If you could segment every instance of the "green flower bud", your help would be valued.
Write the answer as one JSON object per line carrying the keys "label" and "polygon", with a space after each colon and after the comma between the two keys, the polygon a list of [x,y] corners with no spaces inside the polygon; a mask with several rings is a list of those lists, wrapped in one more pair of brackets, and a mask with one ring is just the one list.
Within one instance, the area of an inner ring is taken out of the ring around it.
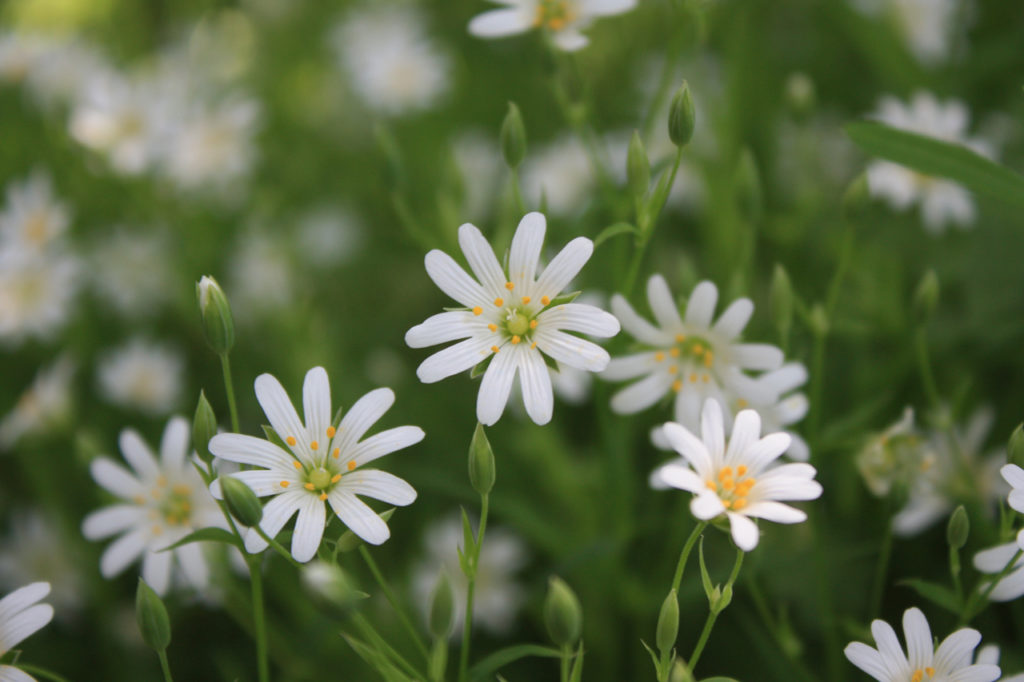
{"label": "green flower bud", "polygon": [[474,432],[469,451],[469,476],[472,487],[481,495],[487,495],[493,487],[496,476],[495,460],[491,446],[482,425],[478,423]]}
{"label": "green flower bud", "polygon": [[249,486],[238,479],[231,476],[221,476],[219,479],[224,500],[231,515],[245,527],[252,527],[259,524],[263,515],[263,508],[256,495]]}
{"label": "green flower bud", "polygon": [[758,221],[761,215],[763,201],[760,175],[753,155],[749,149],[744,149],[739,159],[734,178],[736,197],[740,213],[746,220],[753,222]]}
{"label": "green flower bud", "polygon": [[678,635],[679,619],[679,609],[676,591],[672,589],[668,594],[663,602],[659,615],[656,632],[656,643],[660,652],[664,654],[671,651],[674,646]]}
{"label": "green flower bud", "polygon": [[717,586],[715,590],[717,597],[711,605],[711,610],[717,613],[719,613],[729,606],[733,597],[733,587],[731,583],[727,583],[720,591]]}
{"label": "green flower bud", "polygon": [[969,533],[969,519],[963,505],[959,505],[952,514],[947,525],[947,542],[952,549],[957,550],[961,549],[966,543]]}
{"label": "green flower bud", "polygon": [[580,604],[575,594],[565,582],[556,576],[552,576],[549,581],[549,588],[544,607],[544,613],[545,623],[552,641],[558,646],[572,646],[578,641],[581,631],[582,617]]}
{"label": "green flower bud", "polygon": [[446,571],[442,569],[432,595],[429,616],[429,628],[431,633],[435,638],[444,639],[449,635],[454,623],[454,596],[452,587]]}
{"label": "green flower bud", "polygon": [[192,427],[193,447],[204,462],[209,463],[213,461],[213,456],[209,449],[209,442],[217,432],[217,424],[216,417],[211,406],[206,398],[205,393],[201,391],[194,417]]}
{"label": "green flower bud", "polygon": [[672,667],[669,677],[669,682],[693,682],[693,676],[688,671],[684,663],[677,658]]}
{"label": "green flower bud", "polygon": [[855,220],[861,217],[866,211],[870,205],[871,201],[871,196],[866,174],[862,173],[851,182],[844,193],[841,204],[842,213],[845,219],[850,220]]}
{"label": "green flower bud", "polygon": [[629,190],[635,198],[642,198],[648,190],[650,179],[650,163],[638,131],[634,130],[628,147],[627,160],[627,179]]}
{"label": "green flower bud", "polygon": [[933,269],[929,269],[920,280],[913,296],[913,309],[916,320],[920,323],[927,322],[932,316],[938,303],[940,288],[938,277]]}
{"label": "green flower bud", "polygon": [[500,128],[500,141],[503,158],[510,169],[515,169],[522,163],[526,153],[526,135],[524,125],[520,111],[514,102],[509,102],[509,108]]}
{"label": "green flower bud", "polygon": [[785,268],[780,264],[775,265],[770,287],[770,308],[774,324],[784,347],[787,343],[791,328],[794,306],[794,295],[791,282]]}
{"label": "green flower bud", "polygon": [[824,336],[828,334],[830,326],[829,320],[826,312],[824,308],[821,304],[816,304],[811,309],[808,323],[811,331],[816,336]]}
{"label": "green flower bud", "polygon": [[785,95],[786,103],[793,116],[799,120],[806,120],[813,112],[816,106],[816,97],[814,83],[807,75],[801,72],[792,73],[787,79],[785,86]]}
{"label": "green flower bud", "polygon": [[695,110],[687,82],[685,80],[672,97],[669,110],[668,129],[670,139],[677,146],[682,147],[689,143],[693,135],[695,124]]}
{"label": "green flower bud", "polygon": [[155,651],[160,652],[165,651],[171,640],[171,631],[168,613],[165,606],[156,592],[140,577],[136,595],[136,616],[142,637],[146,644]]}
{"label": "green flower bud", "polygon": [[1008,444],[1007,454],[1008,456],[1008,463],[1024,467],[1024,423],[1018,425],[1011,435]]}
{"label": "green flower bud", "polygon": [[233,320],[230,306],[223,291],[214,278],[204,275],[196,285],[196,292],[199,310],[204,333],[209,346],[217,353],[222,355],[230,351],[235,341]]}
{"label": "green flower bud", "polygon": [[[336,543],[336,551],[340,553],[353,551],[366,542],[350,530],[346,530],[338,539]],[[396,509],[391,507],[378,515],[385,523],[390,519]]]}

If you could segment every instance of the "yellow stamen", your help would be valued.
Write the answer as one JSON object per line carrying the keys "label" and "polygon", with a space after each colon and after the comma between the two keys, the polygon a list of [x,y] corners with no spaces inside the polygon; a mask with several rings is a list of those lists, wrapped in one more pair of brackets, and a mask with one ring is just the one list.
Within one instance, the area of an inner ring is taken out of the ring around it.
{"label": "yellow stamen", "polygon": [[336,429],[332,426],[328,426],[326,430],[326,434],[328,438],[333,438],[336,433]]}
{"label": "yellow stamen", "polygon": [[472,309],[473,315],[477,316],[481,315],[483,311],[482,307],[478,306],[476,306]]}
{"label": "yellow stamen", "polygon": [[678,366],[676,365],[670,365],[667,369],[668,374],[673,375],[671,374],[675,374],[678,370]]}
{"label": "yellow stamen", "polygon": [[741,409],[745,408],[750,404],[744,399],[741,398],[737,400],[737,407]]}
{"label": "yellow stamen", "polygon": [[336,459],[340,457],[340,448],[335,448],[332,454],[332,456]]}
{"label": "yellow stamen", "polygon": [[521,339],[519,335],[513,335],[511,339],[511,344],[516,344],[520,343]]}
{"label": "yellow stamen", "polygon": [[293,461],[293,465],[297,470],[301,470],[302,468],[302,464],[298,461]]}
{"label": "yellow stamen", "polygon": [[707,374],[703,374],[701,377],[702,382],[705,383],[709,383],[710,381],[710,376]]}
{"label": "yellow stamen", "polygon": [[530,345],[531,350],[536,348],[538,343],[534,342]]}
{"label": "yellow stamen", "polygon": [[488,326],[491,332],[496,332],[498,328],[496,324],[492,323],[488,324]]}
{"label": "yellow stamen", "polygon": [[515,286],[513,282],[510,281],[505,284],[505,288],[509,290],[513,290]]}
{"label": "yellow stamen", "polygon": [[740,464],[742,465],[738,465],[736,471],[736,475],[741,477],[745,475],[748,470],[747,466]]}
{"label": "yellow stamen", "polygon": [[654,360],[655,358],[655,362],[659,363],[664,361],[665,359],[665,355],[664,353],[659,351],[660,352],[655,353]]}
{"label": "yellow stamen", "polygon": [[722,503],[725,508],[728,509],[732,507],[732,501],[727,499],[726,500],[722,500]]}
{"label": "yellow stamen", "polygon": [[321,501],[325,501],[327,499],[328,495],[326,492],[322,492],[319,496],[319,498]]}
{"label": "yellow stamen", "polygon": [[669,353],[672,357],[676,358],[680,356],[680,351],[678,347],[674,347],[670,349]]}
{"label": "yellow stamen", "polygon": [[314,484],[310,482],[309,482],[303,485],[303,487],[308,490],[313,491],[315,488]]}
{"label": "yellow stamen", "polygon": [[339,474],[335,474],[331,479],[331,483],[336,483],[340,481],[342,477],[340,473]]}
{"label": "yellow stamen", "polygon": [[933,667],[929,666],[924,669],[926,673],[929,677],[933,677],[935,673],[935,669]]}
{"label": "yellow stamen", "polygon": [[675,335],[675,339],[676,343],[682,343],[686,340],[686,336],[680,333]]}
{"label": "yellow stamen", "polygon": [[547,296],[542,296],[541,301],[542,304],[546,306],[550,303],[550,298]]}
{"label": "yellow stamen", "polygon": [[675,380],[672,385],[672,390],[677,393],[681,390],[682,386],[682,381],[678,380]]}
{"label": "yellow stamen", "polygon": [[706,487],[711,490],[717,492],[717,487],[716,483],[712,480],[710,480],[710,479],[706,481]]}
{"label": "yellow stamen", "polygon": [[538,321],[536,320],[531,320],[529,325],[531,329],[536,329],[538,325]]}
{"label": "yellow stamen", "polygon": [[314,451],[318,450],[319,445],[318,441],[313,440],[315,441],[311,441],[310,446],[310,448]]}
{"label": "yellow stamen", "polygon": [[351,471],[355,469],[356,465],[355,461],[349,461],[347,465],[348,470]]}
{"label": "yellow stamen", "polygon": [[503,298],[499,297],[494,300],[494,305],[499,307],[503,305],[504,303]]}
{"label": "yellow stamen", "polygon": [[733,501],[732,509],[737,511],[743,508],[747,505],[747,501],[744,497],[739,497]]}
{"label": "yellow stamen", "polygon": [[145,500],[144,496],[140,495],[136,495],[132,498],[136,505],[141,505],[145,504]]}
{"label": "yellow stamen", "polygon": [[529,296],[523,296],[521,300],[523,304],[529,304],[531,301],[531,297]]}
{"label": "yellow stamen", "polygon": [[704,356],[703,362],[706,367],[710,368],[713,364],[713,355],[712,351],[708,350]]}
{"label": "yellow stamen", "polygon": [[153,525],[151,529],[153,535],[161,535],[163,531],[162,527],[158,525]]}
{"label": "yellow stamen", "polygon": [[156,485],[161,487],[167,485],[167,479],[165,476],[161,475],[162,476],[159,476],[156,482]]}
{"label": "yellow stamen", "polygon": [[695,384],[698,380],[698,375],[695,373],[691,373],[689,377],[690,382]]}
{"label": "yellow stamen", "polygon": [[188,495],[191,493],[191,489],[188,485],[182,484],[177,484],[171,489],[175,494],[185,496],[183,495]]}
{"label": "yellow stamen", "polygon": [[727,478],[733,478],[733,471],[730,466],[726,466],[719,470],[718,476],[719,480],[723,480]]}
{"label": "yellow stamen", "polygon": [[911,678],[911,682],[920,682],[923,680],[924,672],[919,669],[914,671]]}
{"label": "yellow stamen", "polygon": [[286,443],[290,446],[295,446],[297,442],[294,436],[288,436],[286,439]]}
{"label": "yellow stamen", "polygon": [[289,487],[290,483],[290,482],[286,480],[282,480],[281,482],[280,480],[280,486],[284,488],[285,488]]}
{"label": "yellow stamen", "polygon": [[733,491],[736,487],[735,480],[731,478],[727,478],[722,481],[722,486],[724,490],[729,491]]}
{"label": "yellow stamen", "polygon": [[500,351],[499,347],[495,345],[491,347],[492,352],[497,353]]}

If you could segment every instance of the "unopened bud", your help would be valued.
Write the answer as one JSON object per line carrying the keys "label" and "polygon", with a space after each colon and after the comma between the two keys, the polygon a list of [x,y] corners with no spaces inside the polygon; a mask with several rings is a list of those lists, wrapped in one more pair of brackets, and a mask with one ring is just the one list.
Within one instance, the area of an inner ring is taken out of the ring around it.
{"label": "unopened bud", "polygon": [[168,613],[160,597],[140,576],[136,596],[136,617],[142,637],[146,644],[155,651],[160,652],[165,651],[171,640],[171,631]]}
{"label": "unopened bud", "polygon": [[1008,463],[1017,465],[1024,468],[1024,423],[1018,425],[1011,435],[1008,442],[1007,457]]}
{"label": "unopened bud", "polygon": [[201,391],[192,425],[193,446],[200,458],[207,463],[212,462],[213,456],[209,449],[209,441],[217,434],[217,423],[215,414],[203,391]]}
{"label": "unopened bud", "polygon": [[481,495],[487,495],[493,487],[496,476],[496,471],[494,455],[490,444],[482,425],[478,423],[474,432],[469,451],[469,476],[472,487]]}
{"label": "unopened bud", "polygon": [[720,591],[716,586],[717,599],[711,604],[711,610],[716,613],[719,613],[729,606],[733,597],[733,587],[731,583],[727,583]]}
{"label": "unopened bud", "polygon": [[520,165],[525,157],[526,151],[526,137],[525,128],[520,111],[515,103],[509,102],[509,108],[500,128],[500,144],[503,157],[509,168],[514,169]]}
{"label": "unopened bud", "polygon": [[660,652],[664,654],[671,651],[674,646],[678,635],[679,619],[679,609],[676,591],[672,589],[668,594],[663,602],[659,615],[656,632],[656,643]]}
{"label": "unopened bud", "polygon": [[630,192],[635,198],[642,198],[647,192],[650,181],[650,165],[646,151],[638,131],[634,130],[628,147],[627,160],[627,181]]}
{"label": "unopened bud", "polygon": [[913,308],[915,317],[920,324],[926,322],[932,317],[938,302],[940,290],[940,285],[937,275],[933,269],[929,269],[920,280],[913,296]]}
{"label": "unopened bud", "polygon": [[676,660],[672,667],[669,677],[669,682],[692,682],[694,678],[689,672],[685,664],[679,659]]}
{"label": "unopened bud", "polygon": [[676,146],[682,147],[689,143],[693,135],[695,124],[695,110],[688,85],[685,80],[680,87],[674,94],[670,103],[668,126],[669,137]]}
{"label": "unopened bud", "polygon": [[817,304],[811,308],[809,316],[809,326],[812,333],[817,337],[822,337],[828,334],[830,326],[828,316],[824,308],[821,304]]}
{"label": "unopened bud", "polygon": [[957,550],[961,549],[966,543],[969,533],[969,519],[963,505],[959,505],[954,511],[949,520],[947,528],[947,542],[952,549]]}
{"label": "unopened bud", "polygon": [[551,639],[558,646],[572,646],[578,641],[581,630],[582,617],[580,604],[576,596],[569,586],[558,577],[552,576],[549,581],[549,588],[544,607],[544,618]]}
{"label": "unopened bud", "polygon": [[222,355],[230,351],[235,340],[233,319],[229,303],[223,291],[215,279],[209,276],[203,276],[196,285],[197,300],[203,329],[208,345],[217,353]]}
{"label": "unopened bud", "polygon": [[447,637],[451,631],[454,621],[454,596],[452,587],[446,571],[442,569],[432,595],[429,616],[429,628],[432,635],[437,638],[442,639]]}
{"label": "unopened bud", "polygon": [[241,524],[246,527],[253,527],[259,524],[263,515],[263,508],[257,496],[247,484],[229,475],[219,477],[222,493],[226,506],[233,517]]}

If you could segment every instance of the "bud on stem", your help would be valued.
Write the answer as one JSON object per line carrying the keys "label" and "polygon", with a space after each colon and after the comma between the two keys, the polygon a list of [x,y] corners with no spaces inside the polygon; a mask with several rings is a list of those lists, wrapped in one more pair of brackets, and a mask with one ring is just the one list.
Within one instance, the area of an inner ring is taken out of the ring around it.
{"label": "bud on stem", "polygon": [[221,476],[219,479],[224,500],[227,507],[232,516],[242,525],[246,527],[253,527],[259,524],[263,515],[263,510],[258,498],[249,486],[232,476]]}
{"label": "bud on stem", "polygon": [[552,576],[549,581],[549,588],[544,607],[544,618],[551,639],[558,647],[572,646],[577,642],[580,636],[582,618],[580,604],[575,594],[565,582],[556,576]]}
{"label": "bud on stem", "polygon": [[137,589],[136,598],[136,616],[142,637],[146,644],[156,652],[164,652],[171,641],[171,633],[169,617],[165,606],[156,592],[140,577]]}
{"label": "bud on stem", "polygon": [[469,451],[469,476],[472,487],[481,495],[487,495],[493,487],[496,476],[494,455],[488,439],[482,425],[478,423],[474,432]]}
{"label": "bud on stem", "polygon": [[203,391],[201,391],[194,417],[192,427],[193,446],[201,459],[208,464],[212,462],[213,456],[209,449],[209,441],[217,434],[217,423],[215,414]]}
{"label": "bud on stem", "polygon": [[680,87],[674,94],[670,103],[668,129],[670,139],[678,147],[684,146],[690,142],[695,128],[695,110],[688,85],[685,80]]}
{"label": "bud on stem", "polygon": [[515,169],[522,163],[526,153],[526,137],[525,128],[520,111],[514,102],[509,102],[509,108],[500,128],[500,142],[503,158],[510,169]]}
{"label": "bud on stem", "polygon": [[209,276],[203,276],[197,284],[196,289],[197,300],[204,333],[208,344],[218,355],[223,355],[229,352],[235,341],[233,319],[229,303],[223,291],[215,279]]}

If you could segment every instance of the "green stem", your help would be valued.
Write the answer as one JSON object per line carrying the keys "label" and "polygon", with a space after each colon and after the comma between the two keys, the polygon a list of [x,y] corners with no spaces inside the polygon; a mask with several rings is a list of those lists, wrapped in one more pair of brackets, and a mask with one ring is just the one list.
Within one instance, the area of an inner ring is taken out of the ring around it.
{"label": "green stem", "polygon": [[357,611],[353,613],[353,618],[356,624],[360,629],[365,637],[369,640],[384,654],[401,667],[416,680],[424,679],[422,674],[418,671],[403,657],[392,647],[387,642],[376,630],[368,620],[360,613]]}
{"label": "green stem", "polygon": [[915,349],[923,387],[927,398],[933,408],[939,408],[941,404],[941,399],[934,376],[930,359],[926,327],[922,324],[915,332]]}
{"label": "green stem", "polygon": [[233,386],[229,357],[228,353],[222,353],[220,356],[226,393],[229,409],[233,433],[239,433],[240,429],[235,396]]}
{"label": "green stem", "polygon": [[269,669],[267,655],[267,640],[263,598],[262,579],[259,556],[248,556],[247,561],[250,572],[250,579],[252,594],[253,619],[256,638],[258,678],[260,682],[269,682]]}
{"label": "green stem", "polygon": [[961,576],[961,568],[959,555],[957,547],[949,546],[949,556],[950,570],[957,598],[958,605],[962,605],[965,603]]}
{"label": "green stem", "polygon": [[292,557],[290,553],[279,543],[274,539],[268,536],[259,524],[252,527],[268,545],[284,558],[294,567],[298,569],[302,569],[303,565]]}
{"label": "green stem", "polygon": [[1015,569],[1017,561],[1024,555],[1024,549],[1019,549],[1004,567],[1000,573],[996,575],[981,593],[975,591],[969,599],[959,620],[959,625],[963,626],[970,622],[984,607],[987,603],[990,596],[996,585]]}
{"label": "green stem", "polygon": [[[646,247],[653,233],[664,204],[645,207],[642,200],[637,200],[637,226],[639,233],[635,240],[634,250],[621,291],[628,298],[634,288]],[[684,147],[678,147],[675,159],[670,171],[670,175],[666,190],[666,198],[673,185],[681,162]],[[651,208],[655,210],[649,215],[644,214]]]}
{"label": "green stem", "polygon": [[488,494],[481,494],[481,516],[477,535],[474,541],[473,552],[469,562],[471,571],[467,578],[467,593],[458,678],[459,682],[465,682],[467,678],[468,664],[470,648],[474,597],[475,590],[476,574],[480,551],[484,536],[488,514],[489,498]]}
{"label": "green stem", "polygon": [[33,675],[50,680],[53,682],[70,682],[67,679],[46,669],[32,665],[19,662],[15,667]]}
{"label": "green stem", "polygon": [[[710,610],[703,629],[693,652],[689,658],[688,669],[691,673],[695,670],[698,661],[709,638],[721,609],[714,604]],[[732,588],[738,576],[743,560],[745,553],[743,550],[737,549],[737,556],[731,573],[728,581],[726,584],[729,589]]]}
{"label": "green stem", "polygon": [[359,546],[359,551],[389,603],[398,616],[425,661],[430,662],[430,654],[425,644],[387,582],[376,563],[370,554],[365,544]]}
{"label": "green stem", "polygon": [[679,588],[686,563],[694,545],[701,534],[708,524],[708,521],[700,521],[694,528],[681,551],[677,564],[673,579],[672,588],[678,594]]}
{"label": "green stem", "polygon": [[789,661],[794,671],[804,680],[808,682],[814,682],[815,678],[798,655],[783,638],[783,630],[776,621],[768,606],[764,596],[754,576],[748,572],[746,575],[745,584],[754,604],[756,610],[766,629],[775,641],[779,648]]}
{"label": "green stem", "polygon": [[826,316],[830,319],[837,303],[842,283],[850,264],[853,255],[854,235],[854,226],[848,219],[845,223],[840,252],[835,270],[827,290],[825,305]]}
{"label": "green stem", "polygon": [[880,612],[885,584],[893,542],[893,526],[891,514],[891,503],[887,497],[886,508],[886,526],[881,547],[869,604],[870,610],[867,615],[872,618],[877,617]]}
{"label": "green stem", "polygon": [[569,682],[570,676],[570,667],[572,651],[569,645],[562,645],[562,654],[560,664],[560,678],[561,682]]}
{"label": "green stem", "polygon": [[165,682],[173,682],[170,668],[166,652],[166,650],[157,651],[160,662]]}

